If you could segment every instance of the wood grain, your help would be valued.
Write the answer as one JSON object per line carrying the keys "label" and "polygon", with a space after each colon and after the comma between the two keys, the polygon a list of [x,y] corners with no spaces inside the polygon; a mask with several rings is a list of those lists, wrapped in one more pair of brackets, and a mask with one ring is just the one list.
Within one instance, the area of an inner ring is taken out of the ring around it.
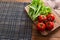
{"label": "wood grain", "polygon": [[32,0],[0,0],[0,2],[30,2]]}

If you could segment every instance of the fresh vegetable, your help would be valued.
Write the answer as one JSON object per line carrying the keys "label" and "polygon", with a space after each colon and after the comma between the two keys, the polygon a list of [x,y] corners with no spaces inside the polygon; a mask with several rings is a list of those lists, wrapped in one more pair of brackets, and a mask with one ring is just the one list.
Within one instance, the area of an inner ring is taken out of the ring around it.
{"label": "fresh vegetable", "polygon": [[40,22],[42,22],[47,20],[46,16],[45,15],[42,15],[38,16],[39,23]]}
{"label": "fresh vegetable", "polygon": [[55,16],[52,14],[48,14],[47,16],[47,20],[50,21],[54,21],[55,20]]}
{"label": "fresh vegetable", "polygon": [[[41,22],[45,24],[45,29],[49,30],[49,31],[53,29],[54,27],[54,22],[55,18],[53,14],[49,13],[49,14],[45,16],[46,15],[42,15],[38,16],[38,28],[40,26],[39,23],[41,23]],[[41,31],[41,30],[40,29],[40,31]]]}
{"label": "fresh vegetable", "polygon": [[32,0],[32,1],[29,5],[29,11],[28,15],[30,16],[33,21],[36,20],[39,15],[48,15],[51,11],[50,7],[44,5],[44,2],[41,0]]}
{"label": "fresh vegetable", "polygon": [[47,22],[46,25],[46,29],[48,30],[52,30],[54,27],[54,22]]}
{"label": "fresh vegetable", "polygon": [[[42,31],[46,30],[44,29],[52,30],[54,27],[54,22],[52,22],[56,19],[55,18],[52,14],[51,12],[51,8],[47,6],[45,6],[43,1],[41,0],[32,0],[32,1],[29,5],[29,10],[28,14],[31,18],[33,21],[37,22],[37,30]],[[37,20],[36,21],[36,19],[37,19]]]}
{"label": "fresh vegetable", "polygon": [[40,31],[44,31],[46,27],[44,23],[38,23],[37,25],[37,29]]}

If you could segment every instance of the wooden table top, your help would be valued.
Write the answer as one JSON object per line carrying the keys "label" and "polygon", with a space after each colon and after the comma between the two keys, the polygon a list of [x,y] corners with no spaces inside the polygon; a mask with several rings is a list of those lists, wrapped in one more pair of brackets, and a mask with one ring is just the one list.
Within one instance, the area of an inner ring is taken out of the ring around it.
{"label": "wooden table top", "polygon": [[30,0],[0,0],[0,1],[9,2],[30,2]]}
{"label": "wooden table top", "polygon": [[[60,40],[60,28],[56,29],[58,30],[52,31],[54,32],[49,35],[45,37],[44,37],[39,34],[38,35],[35,33],[39,33],[34,29],[32,31],[32,40]],[[30,0],[0,0],[1,1],[13,2],[30,2]]]}

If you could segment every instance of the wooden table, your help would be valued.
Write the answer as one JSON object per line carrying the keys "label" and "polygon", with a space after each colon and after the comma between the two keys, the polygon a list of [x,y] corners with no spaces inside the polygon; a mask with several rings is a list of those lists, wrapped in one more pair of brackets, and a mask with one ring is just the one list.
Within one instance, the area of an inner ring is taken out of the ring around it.
{"label": "wooden table", "polygon": [[0,0],[1,1],[7,2],[5,1],[10,2],[30,2],[30,0]]}
{"label": "wooden table", "polygon": [[[60,40],[60,28],[56,29],[58,30],[52,31],[54,32],[45,37],[40,35],[35,28],[32,30],[32,40]],[[1,1],[13,2],[30,2],[30,0],[0,0]],[[37,35],[37,33],[38,33],[38,34]]]}

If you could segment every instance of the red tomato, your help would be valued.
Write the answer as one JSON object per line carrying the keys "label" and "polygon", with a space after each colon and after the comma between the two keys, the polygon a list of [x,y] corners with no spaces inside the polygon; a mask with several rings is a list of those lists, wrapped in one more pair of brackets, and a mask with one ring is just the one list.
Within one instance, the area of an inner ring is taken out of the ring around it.
{"label": "red tomato", "polygon": [[55,19],[54,15],[52,14],[48,14],[47,16],[47,20],[50,21],[54,21]]}
{"label": "red tomato", "polygon": [[38,23],[37,25],[37,29],[40,31],[44,31],[46,27],[44,23]]}
{"label": "red tomato", "polygon": [[54,28],[54,22],[47,22],[46,25],[46,29],[51,30]]}
{"label": "red tomato", "polygon": [[38,21],[42,22],[48,19],[46,17],[45,15],[41,15],[38,17]]}

